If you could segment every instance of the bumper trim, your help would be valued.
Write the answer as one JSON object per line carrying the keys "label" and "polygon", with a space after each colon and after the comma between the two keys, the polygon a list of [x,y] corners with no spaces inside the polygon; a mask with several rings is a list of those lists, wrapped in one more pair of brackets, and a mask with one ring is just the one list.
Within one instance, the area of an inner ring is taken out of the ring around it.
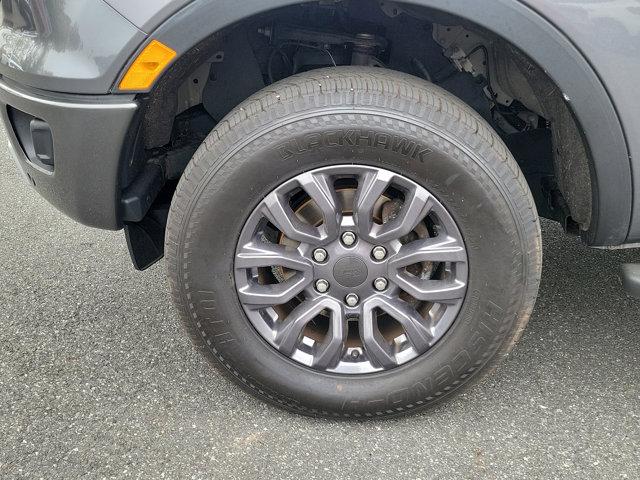
{"label": "bumper trim", "polygon": [[77,110],[117,110],[126,109],[136,110],[139,106],[133,99],[133,95],[77,95],[51,92],[22,86],[4,77],[0,78],[0,89],[10,95],[46,107],[63,108]]}

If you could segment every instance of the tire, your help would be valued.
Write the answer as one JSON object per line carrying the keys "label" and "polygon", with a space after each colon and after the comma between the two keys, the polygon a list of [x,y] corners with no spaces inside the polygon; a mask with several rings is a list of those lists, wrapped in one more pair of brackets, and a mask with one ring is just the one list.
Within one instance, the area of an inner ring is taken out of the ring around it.
{"label": "tire", "polygon": [[[196,344],[211,361],[246,390],[261,399],[299,413],[313,416],[348,417],[394,416],[430,406],[482,376],[510,352],[521,335],[534,305],[541,274],[541,242],[539,221],[531,194],[519,167],[499,137],[473,109],[439,87],[406,74],[375,68],[342,67],[318,70],[291,77],[270,86],[246,100],[217,125],[193,157],[178,186],[169,214],[165,251],[172,295],[183,321]],[[387,369],[352,375],[315,369],[279,352],[255,326],[236,289],[238,266],[235,260],[240,238],[259,205],[275,189],[304,172],[329,166],[382,169],[430,193],[454,220],[466,250],[466,289],[451,324],[431,347],[411,360]]]}

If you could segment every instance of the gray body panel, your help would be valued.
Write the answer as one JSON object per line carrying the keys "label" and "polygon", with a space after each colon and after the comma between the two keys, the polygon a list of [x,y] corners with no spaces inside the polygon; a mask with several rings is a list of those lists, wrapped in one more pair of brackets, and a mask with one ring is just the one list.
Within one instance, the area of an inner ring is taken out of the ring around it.
{"label": "gray body panel", "polygon": [[149,33],[156,27],[172,14],[194,0],[104,0],[142,31]]}
{"label": "gray body panel", "polygon": [[105,93],[109,91],[122,66],[145,37],[143,33],[102,0],[33,0],[29,3],[22,0],[6,0],[1,3],[0,42],[0,74],[26,85],[51,91],[88,94]]}

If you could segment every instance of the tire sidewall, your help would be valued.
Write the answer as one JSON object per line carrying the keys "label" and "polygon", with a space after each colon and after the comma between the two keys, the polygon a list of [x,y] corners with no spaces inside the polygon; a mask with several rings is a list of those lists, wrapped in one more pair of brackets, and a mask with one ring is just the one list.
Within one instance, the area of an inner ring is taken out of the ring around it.
{"label": "tire sidewall", "polygon": [[[518,314],[524,282],[523,247],[514,210],[487,166],[497,159],[478,158],[462,143],[434,125],[422,125],[392,117],[382,112],[355,113],[324,109],[295,120],[272,124],[228,149],[223,159],[208,150],[201,155],[209,158],[212,165],[201,178],[181,227],[185,237],[177,257],[182,258],[183,294],[192,325],[216,359],[246,386],[273,401],[304,410],[345,415],[372,415],[400,411],[432,402],[463,384],[495,354]],[[354,163],[386,168],[406,176],[436,196],[454,218],[463,236],[469,259],[469,278],[467,295],[458,317],[443,338],[424,355],[390,371],[356,376],[334,375],[312,370],[281,355],[257,333],[246,317],[236,294],[233,276],[233,262],[239,233],[253,209],[276,186],[305,171],[330,165]],[[387,146],[382,135],[414,141],[429,152],[405,154]],[[356,131],[359,140],[336,142],[336,132]]]}

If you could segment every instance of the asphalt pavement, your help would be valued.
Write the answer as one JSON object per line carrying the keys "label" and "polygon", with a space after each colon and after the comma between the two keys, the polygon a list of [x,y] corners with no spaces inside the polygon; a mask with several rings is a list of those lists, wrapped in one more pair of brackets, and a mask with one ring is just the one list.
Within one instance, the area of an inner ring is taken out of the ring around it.
{"label": "asphalt pavement", "polygon": [[625,296],[616,277],[619,263],[640,260],[639,251],[596,251],[563,234],[556,224],[544,222],[544,271],[540,296],[533,316],[519,345],[494,374],[475,387],[426,413],[389,421],[352,422],[311,419],[291,414],[257,401],[220,376],[190,345],[170,301],[162,262],[143,274],[132,268],[122,233],[91,230],[64,217],[22,182],[0,134],[0,478],[128,478],[297,479],[566,478],[640,478],[640,303]]}

